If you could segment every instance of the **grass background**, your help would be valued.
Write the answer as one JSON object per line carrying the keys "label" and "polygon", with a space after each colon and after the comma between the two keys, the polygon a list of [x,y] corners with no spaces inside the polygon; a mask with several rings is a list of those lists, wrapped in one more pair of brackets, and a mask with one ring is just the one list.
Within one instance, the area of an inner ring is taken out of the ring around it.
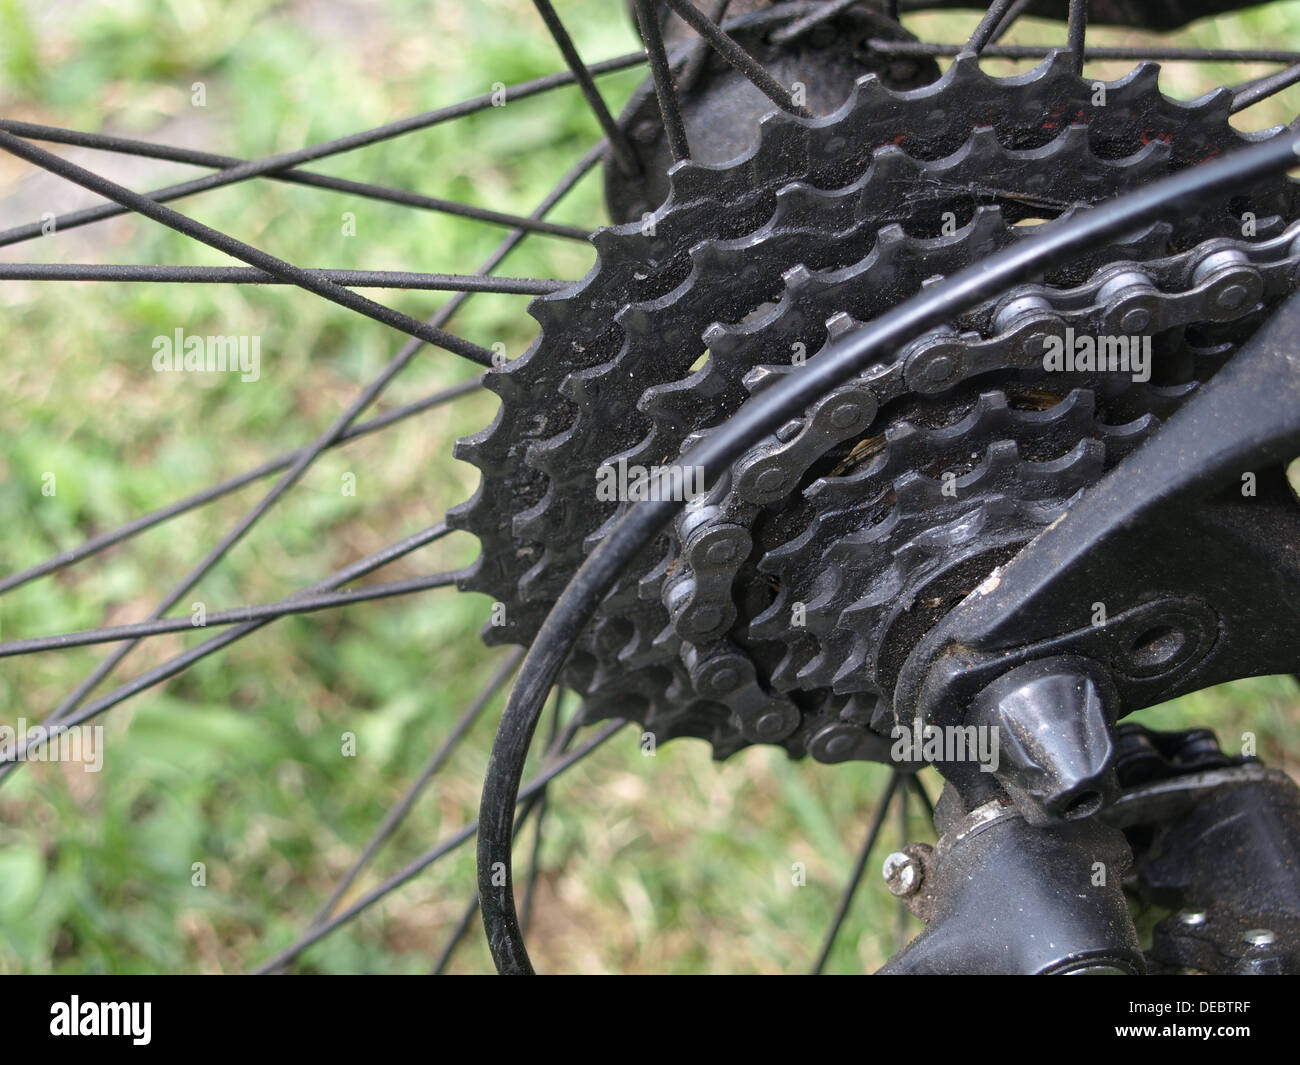
{"label": "grass background", "polygon": [[[0,789],[0,972],[244,971],[293,939],[504,651],[487,652],[475,636],[489,606],[483,597],[445,591],[281,622],[108,714],[104,772],[57,764],[26,766]],[[397,350],[395,333],[292,289],[8,282],[0,286],[4,372],[0,408],[0,572],[8,573],[315,437]],[[527,0],[484,0],[471,4],[329,0],[0,0],[0,108],[6,116],[258,157],[351,132],[560,69],[560,60]],[[643,758],[629,730],[553,789],[531,945],[543,970],[800,972],[812,959],[884,778],[881,767],[806,765],[758,748],[716,765],[702,742],[679,741]],[[495,400],[479,395],[330,453],[188,599],[217,608],[276,598],[432,522],[473,490],[477,472],[448,458],[451,441],[489,422]],[[577,92],[567,89],[316,164],[320,170],[526,214],[599,133]],[[490,226],[266,181],[216,190],[175,206],[298,265],[471,272],[502,236]],[[137,620],[270,485],[267,481],[0,599],[3,639]],[[304,955],[302,968],[317,971],[425,972],[472,892],[472,849],[467,847]],[[1265,759],[1291,767],[1299,702],[1291,681],[1270,677],[1199,694],[1141,715],[1155,726],[1215,725],[1230,750],[1251,730]],[[225,264],[225,257],[148,222],[125,218],[0,250],[6,261]],[[364,890],[473,816],[499,700],[355,891]],[[190,334],[260,334],[263,372],[257,384],[151,372],[152,338],[181,326]],[[82,649],[0,663],[0,723],[43,717],[97,662],[102,650]],[[873,866],[829,969],[852,973],[874,968],[893,951],[893,909]],[[96,203],[95,196],[0,156],[0,227]],[[1175,42],[1219,47],[1300,44],[1300,5],[1288,2],[1193,27]],[[523,297],[481,295],[454,320],[459,333],[518,355],[533,334]],[[621,4],[608,0],[558,0],[588,60],[636,47]],[[573,242],[530,237],[501,272],[572,279],[587,270],[592,254]],[[136,188],[154,188],[201,173],[190,167],[62,148],[60,153]],[[469,377],[472,367],[426,348],[385,395],[384,408]],[[477,545],[456,535],[382,572],[385,580],[464,564]],[[1181,97],[1273,69],[1171,66],[1161,84]],[[599,175],[589,176],[551,217],[587,227],[604,222]],[[909,17],[919,36],[964,40],[973,14]],[[198,638],[161,637],[136,650],[124,677],[162,660]],[[1255,127],[1289,119],[1300,109],[1296,89],[1240,118]],[[370,293],[423,318],[444,295]],[[620,103],[644,75],[634,70],[601,80],[610,102]],[[452,968],[483,972],[490,964],[476,933]],[[1060,41],[1060,27],[1028,21],[1012,42]],[[1096,41],[1137,43],[1131,34],[1099,30]],[[341,735],[357,734],[357,757],[341,756]],[[206,863],[207,886],[191,886],[192,863]],[[1095,64],[1088,72],[1114,78],[1126,64]],[[792,885],[793,863],[806,864],[807,886]],[[41,495],[43,474],[55,474],[57,495]],[[356,236],[343,235],[343,212],[356,214]],[[339,490],[347,473],[356,476],[355,497]]]}

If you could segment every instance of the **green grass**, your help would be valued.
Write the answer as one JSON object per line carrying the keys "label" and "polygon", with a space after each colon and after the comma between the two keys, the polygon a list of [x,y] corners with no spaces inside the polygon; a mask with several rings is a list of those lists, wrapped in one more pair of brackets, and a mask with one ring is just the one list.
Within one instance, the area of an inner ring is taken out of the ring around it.
{"label": "green grass", "polygon": [[[499,658],[477,643],[486,600],[449,591],[282,622],[108,714],[104,772],[88,775],[69,765],[27,765],[0,789],[0,972],[242,971],[271,955],[299,930]],[[0,287],[6,373],[0,405],[0,571],[10,572],[313,438],[390,358],[401,340],[390,331],[290,289],[12,283]],[[0,103],[6,116],[185,143],[252,158],[333,137],[556,70],[559,61],[527,2],[278,5],[264,0],[117,0],[46,13],[41,4],[0,0]],[[554,789],[533,936],[540,967],[592,971],[800,971],[812,958],[884,777],[881,767],[807,765],[759,748],[717,765],[702,742],[679,741],[643,758],[630,731]],[[210,609],[276,598],[431,522],[474,490],[476,472],[447,458],[451,441],[488,423],[494,403],[478,396],[330,453],[190,597]],[[578,94],[568,89],[317,164],[321,170],[526,214],[599,133]],[[299,265],[469,272],[502,234],[473,222],[264,181],[179,201],[179,209]],[[138,619],[270,485],[270,480],[0,600],[0,638],[12,638]],[[472,892],[472,848],[467,848],[304,956],[307,969],[423,972]],[[1291,682],[1268,678],[1198,695],[1142,715],[1161,726],[1213,723],[1232,749],[1251,730],[1264,757],[1284,765],[1298,715]],[[224,264],[224,257],[144,220],[123,219],[4,250],[8,260]],[[365,890],[474,814],[496,706],[356,890]],[[153,374],[151,339],[175,330],[261,335],[262,379],[255,384]],[[42,717],[102,656],[86,649],[7,660],[0,670],[0,721]],[[892,951],[892,909],[873,868],[830,967],[844,973],[874,968]],[[6,226],[96,202],[5,157],[0,159]],[[533,333],[521,297],[478,296],[454,322],[464,336],[521,353]],[[635,47],[620,6],[604,0],[561,0],[584,55],[596,59]],[[1300,39],[1295,7],[1276,6],[1194,30],[1191,41],[1224,45]],[[569,242],[532,238],[505,262],[504,273],[579,277],[592,253]],[[467,364],[426,349],[388,391],[385,404],[410,400],[470,375]],[[193,168],[74,151],[73,157],[143,190],[193,176]],[[457,535],[383,572],[388,579],[462,565],[476,545]],[[603,221],[599,175],[588,177],[552,216],[577,225]],[[166,636],[132,654],[136,672],[197,639]],[[422,318],[446,297],[415,293],[372,294]],[[927,17],[916,24],[955,40],[971,20]],[[623,100],[642,75],[632,71],[601,81],[612,101]],[[455,967],[482,971],[489,961],[476,936]],[[1262,122],[1300,109],[1293,89]],[[1046,25],[1029,23],[1021,40],[1045,39]],[[1190,95],[1197,90],[1180,71],[1169,85]],[[341,754],[346,732],[357,736],[356,757]],[[356,214],[356,236],[343,235],[343,213]],[[194,862],[205,863],[206,886],[194,886]],[[806,867],[806,887],[791,883],[796,862]],[[356,476],[355,496],[340,491],[346,473]]]}

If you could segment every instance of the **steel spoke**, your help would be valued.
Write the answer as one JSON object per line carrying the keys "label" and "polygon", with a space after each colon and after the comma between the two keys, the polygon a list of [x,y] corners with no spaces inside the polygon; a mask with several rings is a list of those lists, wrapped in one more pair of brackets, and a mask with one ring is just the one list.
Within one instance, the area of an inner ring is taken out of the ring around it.
{"label": "steel spoke", "polygon": [[929,796],[919,778],[918,774],[912,774],[910,780],[914,790],[928,818],[933,823],[935,813],[934,806]]}
{"label": "steel spoke", "polygon": [[[698,36],[689,46],[687,57],[678,80],[679,91],[683,94],[689,94],[695,87],[704,70],[711,51],[708,42]],[[721,26],[730,5],[730,0],[714,0],[714,5],[709,14],[710,19]]]}
{"label": "steel spoke", "polygon": [[1300,81],[1300,62],[1285,69],[1251,82],[1239,88],[1235,93],[1230,112],[1237,113],[1282,91]]}
{"label": "steel spoke", "polygon": [[[501,99],[510,102],[573,83],[573,74],[562,72],[505,88],[501,94],[488,93],[457,104],[304,148],[240,164],[203,177],[156,190],[145,195],[157,202],[163,202],[200,192],[288,170],[299,164],[342,153],[488,109]],[[110,204],[54,217],[53,224],[55,233],[129,212],[120,205]],[[0,247],[45,235],[48,221],[38,221],[0,232]],[[588,69],[594,75],[620,71],[647,61],[645,55],[637,52],[590,65]]]}
{"label": "steel spoke", "polygon": [[766,96],[786,112],[810,119],[813,115],[807,108],[795,102],[790,92],[728,34],[688,0],[662,0],[665,4],[711,44],[722,57]]}
{"label": "steel spoke", "polygon": [[[371,183],[339,178],[310,171],[292,169],[263,175],[272,180],[346,193],[361,198],[454,215],[509,228],[517,228],[585,242],[591,234],[582,228],[537,220],[462,203]],[[29,139],[109,151],[139,157],[154,158],[225,170],[250,163],[246,159],[109,135],[91,133],[31,123],[0,119],[0,129]],[[66,227],[67,215],[53,219],[55,230]]]}
{"label": "steel spoke", "polygon": [[[143,516],[101,535],[88,539],[76,547],[0,580],[0,595],[108,549],[140,533],[222,497],[262,478],[289,466],[309,449],[303,448],[276,457],[254,468]],[[466,394],[477,391],[483,386],[479,377],[388,411],[363,423],[351,427],[330,443],[331,449],[382,429]]]}
{"label": "steel spoke", "polygon": [[[82,723],[132,695],[182,671],[194,662],[264,626],[274,619],[265,619],[238,625],[202,643],[142,674],[104,698],[83,708],[74,715],[51,715],[46,724],[60,723],[70,726]],[[303,589],[290,598],[300,600],[335,589],[436,541],[452,530],[442,521],[355,562]],[[25,746],[0,761],[0,781],[22,762],[29,748]]]}
{"label": "steel spoke", "polygon": [[875,811],[865,840],[844,890],[821,950],[811,970],[811,975],[821,974],[833,948],[841,927],[847,915],[859,884],[886,817],[889,805],[899,785],[902,774],[895,770],[891,774],[889,782]]}
{"label": "steel spoke", "polygon": [[24,639],[0,643],[0,658],[17,656],[125,640],[139,640],[154,636],[209,627],[220,627],[254,621],[271,621],[283,616],[318,612],[374,600],[396,597],[452,585],[468,573],[461,570],[381,583],[354,590],[299,599],[292,598],[207,613],[200,625],[188,617],[162,619]]}
{"label": "steel spoke", "polygon": [[[300,452],[289,468],[271,489],[154,611],[153,619],[161,616],[246,533],[305,472],[315,459],[366,410],[421,348],[418,339],[405,344],[385,368],[314,443]],[[77,721],[84,720],[86,715],[101,712],[146,688],[187,668],[190,664],[241,638],[256,627],[240,626],[197,646],[119,687],[75,716]],[[103,660],[79,687],[55,709],[49,720],[61,721],[69,717],[90,691],[135,647],[128,641]],[[544,216],[599,160],[604,152],[601,141],[573,166],[540,203],[533,215]],[[516,230],[507,236],[487,259],[479,272],[489,274],[527,234]],[[460,293],[447,302],[431,319],[436,324],[444,324],[472,294]]]}
{"label": "steel spoke", "polygon": [[965,50],[979,54],[990,44],[1016,0],[996,0],[988,8],[968,40]]}
{"label": "steel spoke", "polygon": [[1015,23],[1025,12],[1034,0],[1016,0],[997,27],[990,40],[990,44],[995,43],[1000,40],[1008,33]]}
{"label": "steel spoke", "polygon": [[833,0],[823,4],[818,9],[800,19],[792,21],[772,34],[771,38],[774,43],[783,44],[796,39],[818,25],[839,15],[862,1],[860,0]]}
{"label": "steel spoke", "polygon": [[[253,267],[85,264],[0,264],[0,280],[85,281],[282,285],[296,283]],[[378,288],[435,291],[486,292],[506,294],[543,295],[558,291],[572,283],[559,280],[390,271],[304,268],[307,272],[341,286],[352,288]]]}
{"label": "steel spoke", "polygon": [[458,720],[440,747],[435,750],[400,800],[390,809],[367,843],[362,852],[312,919],[311,926],[316,926],[328,918],[342,897],[382,845],[402,823],[423,791],[445,763],[496,694],[517,668],[524,651],[517,647],[509,654]]}
{"label": "steel spoke", "polygon": [[[308,932],[257,970],[258,974],[272,972],[298,956],[303,951],[383,898],[412,879],[431,864],[461,846],[477,833],[478,823],[476,818],[399,871],[361,899],[323,924]],[[607,724],[582,745],[538,773],[529,784],[520,789],[516,804],[531,798],[556,777],[588,756],[627,724],[625,720],[617,719]]]}
{"label": "steel spoke", "polygon": [[689,144],[671,69],[666,52],[655,6],[652,0],[635,0],[635,10],[640,33],[649,65],[664,126],[665,136],[674,162],[690,158]]}
{"label": "steel spoke", "polygon": [[534,4],[563,56],[584,97],[606,136],[613,155],[623,173],[629,176],[640,174],[641,167],[623,131],[619,126],[602,98],[588,69],[561,20],[549,0],[534,0]]}
{"label": "steel spoke", "polygon": [[119,185],[11,134],[0,130],[0,147],[22,158],[214,248],[365,316],[468,359],[484,367],[492,367],[491,351],[408,315],[368,299],[201,223],[166,206]]}
{"label": "steel spoke", "polygon": [[1084,62],[1085,44],[1087,21],[1087,0],[1069,0],[1067,27],[1067,36],[1068,48],[1073,58],[1076,73],[1081,75]]}
{"label": "steel spoke", "polygon": [[463,940],[480,908],[480,897],[476,891],[453,929],[452,934],[435,963],[431,971],[431,975],[443,975],[457,948]]}

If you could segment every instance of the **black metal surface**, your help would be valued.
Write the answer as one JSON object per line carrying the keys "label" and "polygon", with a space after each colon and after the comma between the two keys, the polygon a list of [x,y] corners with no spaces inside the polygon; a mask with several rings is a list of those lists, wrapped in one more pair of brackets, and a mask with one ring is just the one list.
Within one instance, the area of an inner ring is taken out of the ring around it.
{"label": "black metal surface", "polygon": [[1142,910],[1169,911],[1154,927],[1147,961],[1152,972],[1268,974],[1300,972],[1300,790],[1285,773],[1264,769],[1254,757],[1226,755],[1210,731],[1156,732],[1129,722],[1116,728],[1117,766],[1124,791],[1120,800],[1103,814],[1107,821],[1124,830],[1135,857],[1135,872],[1129,887]]}
{"label": "black metal surface", "polygon": [[1092,816],[1119,791],[1111,732],[1117,707],[1111,680],[1094,662],[1063,656],[1037,660],[1006,672],[976,696],[969,717],[975,727],[996,730],[1000,738],[1000,760],[994,774],[1030,825],[1045,825]]}
{"label": "black metal surface", "polygon": [[1155,971],[1225,973],[1264,975],[1300,973],[1300,789],[1281,773],[1266,778],[1215,789],[1178,817],[1156,824],[1136,847],[1138,890],[1148,900],[1173,911],[1155,926],[1149,957]]}

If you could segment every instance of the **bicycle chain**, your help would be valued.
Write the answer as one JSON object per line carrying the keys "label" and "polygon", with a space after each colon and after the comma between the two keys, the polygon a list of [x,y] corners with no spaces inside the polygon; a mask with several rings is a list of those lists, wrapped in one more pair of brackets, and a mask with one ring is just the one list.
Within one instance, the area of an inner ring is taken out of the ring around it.
{"label": "bicycle chain", "polygon": [[[936,390],[907,388],[918,355],[927,360],[939,350],[960,372],[944,376],[944,391],[991,369],[1041,369],[1042,337],[1063,334],[1066,326],[1095,334],[1125,320],[1157,334],[1192,322],[1230,320],[1290,291],[1300,262],[1300,226],[1259,244],[1222,241],[1150,264],[1114,264],[1075,290],[1027,285],[973,316],[1014,326],[996,337],[941,338],[916,344],[897,362],[872,370],[835,390],[734,464],[724,484],[677,518],[677,571],[663,583],[663,602],[672,620],[672,634],[661,633],[656,645],[678,650],[698,692],[730,706],[746,739],[773,742],[789,739],[805,718],[784,692],[825,688],[843,694],[878,692],[878,653],[889,625],[914,608],[920,583],[972,560],[953,544],[952,527],[961,528],[960,543],[977,542],[982,564],[962,574],[967,590],[1063,511],[1078,490],[1092,483],[1189,394],[1196,384],[1148,390],[1149,409],[1138,419],[1119,427],[1096,422],[1092,393],[1076,390],[1050,412],[1016,415],[1001,392],[986,393],[958,423],[931,430],[895,421],[868,462],[852,475],[817,478],[804,492],[814,518],[802,532],[786,523],[787,544],[762,553],[757,569],[781,582],[776,601],[747,626],[750,638],[784,642],[787,650],[765,689],[735,643],[724,638],[739,612],[731,591],[755,544],[750,529],[763,510],[791,491],[812,465],[851,436],[863,436],[877,411],[906,393]],[[860,720],[854,726],[841,721],[803,729],[802,743],[823,761],[879,755]],[[988,456],[979,473],[954,480],[951,498],[937,480],[914,473],[973,449]],[[1019,448],[1046,435],[1077,445],[1063,460],[1020,462]],[[746,377],[755,392],[794,368],[761,366]],[[875,515],[862,504],[885,495],[891,484],[896,504]],[[1172,293],[1155,288],[1176,278],[1191,278],[1191,290]],[[793,603],[803,604],[799,624],[791,624]],[[1053,486],[1055,503],[1044,501],[1043,484]],[[853,327],[843,314],[831,332]],[[1210,376],[1213,365],[1198,368],[1196,378]],[[932,611],[955,602],[951,591]],[[1122,383],[1108,382],[1112,396]],[[858,705],[847,716],[864,716]]]}
{"label": "bicycle chain", "polygon": [[[722,611],[718,597],[689,593],[692,580],[698,589],[729,587],[740,566],[696,565],[695,554],[708,555],[710,548],[695,550],[715,523],[742,525],[752,522],[759,509],[790,494],[808,469],[834,447],[868,430],[877,411],[908,393],[939,394],[992,371],[1040,370],[1048,337],[1064,342],[1069,328],[1077,335],[1154,334],[1206,321],[1230,321],[1293,290],[1300,265],[1300,225],[1267,242],[1215,241],[1193,251],[1151,262],[1110,264],[1084,285],[1062,291],[1046,285],[1025,285],[971,315],[992,325],[994,336],[940,329],[910,344],[898,361],[866,372],[822,397],[803,418],[793,420],[733,464],[728,493],[705,510],[695,506],[676,521],[683,565],[663,589],[677,636],[698,644],[734,622],[703,624],[697,615]],[[761,323],[768,352],[799,332],[776,328],[779,318],[809,313],[796,291],[815,289],[821,302],[843,305],[853,300],[854,276],[830,279],[804,270],[790,283],[789,302]],[[861,472],[851,477],[822,478],[806,490],[825,508],[846,507],[871,496]],[[754,367],[744,380],[752,394],[765,389],[797,367],[771,364]],[[742,347],[745,327],[716,328],[710,339],[711,346]],[[843,311],[827,327],[832,339],[858,324]],[[1214,373],[1209,357],[1204,356],[1192,375],[1202,381]],[[1177,293],[1166,290],[1177,279],[1191,279],[1194,287]],[[869,277],[872,266],[864,264],[852,273]],[[989,220],[986,214],[970,227],[977,230]],[[786,307],[800,303],[797,313]]]}

